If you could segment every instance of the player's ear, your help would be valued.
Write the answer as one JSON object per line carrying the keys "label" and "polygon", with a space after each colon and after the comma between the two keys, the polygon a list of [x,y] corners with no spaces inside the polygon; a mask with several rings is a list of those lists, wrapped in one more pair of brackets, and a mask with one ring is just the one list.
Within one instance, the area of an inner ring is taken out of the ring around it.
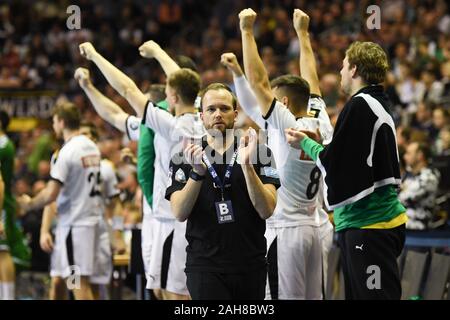
{"label": "player's ear", "polygon": [[357,73],[357,67],[356,65],[352,65],[354,66],[350,67],[350,71],[351,75],[352,78],[356,78],[358,76]]}
{"label": "player's ear", "polygon": [[180,103],[181,99],[179,95],[177,93],[173,95],[174,103]]}
{"label": "player's ear", "polygon": [[287,96],[283,96],[281,101],[283,105],[285,105],[287,108],[289,104],[289,98]]}

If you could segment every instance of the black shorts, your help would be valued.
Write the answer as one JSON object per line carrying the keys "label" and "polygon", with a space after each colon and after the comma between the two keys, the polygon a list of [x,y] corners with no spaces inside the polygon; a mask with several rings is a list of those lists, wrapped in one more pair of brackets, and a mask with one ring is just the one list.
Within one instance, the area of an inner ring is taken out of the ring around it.
{"label": "black shorts", "polygon": [[262,268],[262,269],[246,273],[238,273],[234,274],[199,272],[192,272],[186,273],[187,277],[187,286],[192,299],[195,300],[264,300],[265,296],[265,289],[267,273],[266,268]]}

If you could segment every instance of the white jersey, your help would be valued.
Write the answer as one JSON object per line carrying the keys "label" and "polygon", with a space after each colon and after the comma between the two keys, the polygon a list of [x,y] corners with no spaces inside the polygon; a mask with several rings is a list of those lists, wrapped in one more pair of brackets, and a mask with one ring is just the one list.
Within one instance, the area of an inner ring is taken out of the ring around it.
{"label": "white jersey", "polygon": [[245,77],[234,78],[234,80],[239,101],[247,114],[262,128],[267,130],[268,146],[272,151],[275,161],[281,185],[277,192],[277,203],[273,216],[267,220],[268,227],[285,227],[303,225],[311,225],[320,226],[328,221],[328,216],[322,207],[321,195],[323,187],[323,183],[320,171],[315,164],[303,151],[292,148],[287,142],[284,131],[287,127],[313,131],[320,130],[324,143],[331,141],[333,130],[326,109],[324,101],[318,96],[311,96],[308,105],[308,113],[315,116],[297,119],[283,104],[275,101],[265,119],[261,115],[256,99]]}
{"label": "white jersey", "polygon": [[[322,208],[319,197],[322,186],[321,172],[312,160],[301,150],[292,148],[287,142],[285,137],[284,130],[291,127],[297,129],[315,131],[320,127],[320,121],[316,118],[305,117],[296,120],[292,113],[280,102],[276,102],[269,113],[267,119],[269,134],[271,138],[270,147],[273,152],[281,184],[277,194],[277,204],[273,216],[267,222],[268,226],[283,227],[302,225],[313,225],[320,226],[328,221],[328,215]],[[276,138],[277,143],[273,144]]]}
{"label": "white jersey", "polygon": [[308,103],[308,107],[307,111],[309,115],[319,120],[319,129],[321,133],[323,140],[322,144],[326,145],[330,143],[333,135],[334,130],[326,110],[326,105],[324,100],[320,96],[316,95],[311,95]]}
{"label": "white jersey", "polygon": [[102,159],[100,164],[100,168],[102,187],[102,197],[103,213],[110,199],[120,194],[120,190],[117,187],[118,182],[116,174],[113,165],[110,161],[106,159]]}
{"label": "white jersey", "polygon": [[[140,128],[142,121],[142,119],[136,117],[131,115],[131,116],[127,117],[125,126],[126,128],[126,133],[128,138],[132,141],[138,141],[139,144],[140,132]],[[145,196],[143,194],[142,199],[143,204],[142,208],[143,216],[147,216],[152,214],[152,209],[147,200]],[[139,157],[138,160],[139,162]]]}
{"label": "white jersey", "polygon": [[99,222],[103,215],[101,193],[100,152],[95,143],[83,135],[78,135],[68,139],[58,153],[55,153],[52,158],[50,175],[52,179],[60,182],[62,186],[56,202],[59,221],[59,226],[89,226],[94,225]]}
{"label": "white jersey", "polygon": [[155,151],[155,167],[153,193],[153,217],[160,219],[168,219],[173,220],[175,219],[171,211],[170,202],[165,199],[165,195],[166,189],[169,183],[168,175],[169,171],[169,166],[172,156],[181,151],[182,152],[183,138],[190,138],[200,140],[206,133],[203,125],[198,114],[187,113],[176,117],[165,111],[153,106],[152,102],[148,102],[144,115],[143,121],[145,125],[155,131],[154,145]]}

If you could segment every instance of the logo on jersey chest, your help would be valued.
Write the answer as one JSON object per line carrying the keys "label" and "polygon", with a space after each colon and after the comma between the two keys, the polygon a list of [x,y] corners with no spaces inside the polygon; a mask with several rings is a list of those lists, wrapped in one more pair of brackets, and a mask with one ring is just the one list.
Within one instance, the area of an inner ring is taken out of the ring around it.
{"label": "logo on jersey chest", "polygon": [[83,168],[95,167],[99,167],[101,159],[99,155],[89,155],[87,156],[81,158]]}

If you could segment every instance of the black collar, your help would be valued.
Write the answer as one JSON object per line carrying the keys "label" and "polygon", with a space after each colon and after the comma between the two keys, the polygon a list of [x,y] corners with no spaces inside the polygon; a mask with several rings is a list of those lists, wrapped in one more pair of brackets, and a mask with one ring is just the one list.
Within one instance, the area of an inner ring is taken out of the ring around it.
{"label": "black collar", "polygon": [[384,92],[384,87],[381,85],[370,85],[366,86],[357,91],[353,96],[352,94],[352,98],[361,93],[371,94],[382,93]]}

